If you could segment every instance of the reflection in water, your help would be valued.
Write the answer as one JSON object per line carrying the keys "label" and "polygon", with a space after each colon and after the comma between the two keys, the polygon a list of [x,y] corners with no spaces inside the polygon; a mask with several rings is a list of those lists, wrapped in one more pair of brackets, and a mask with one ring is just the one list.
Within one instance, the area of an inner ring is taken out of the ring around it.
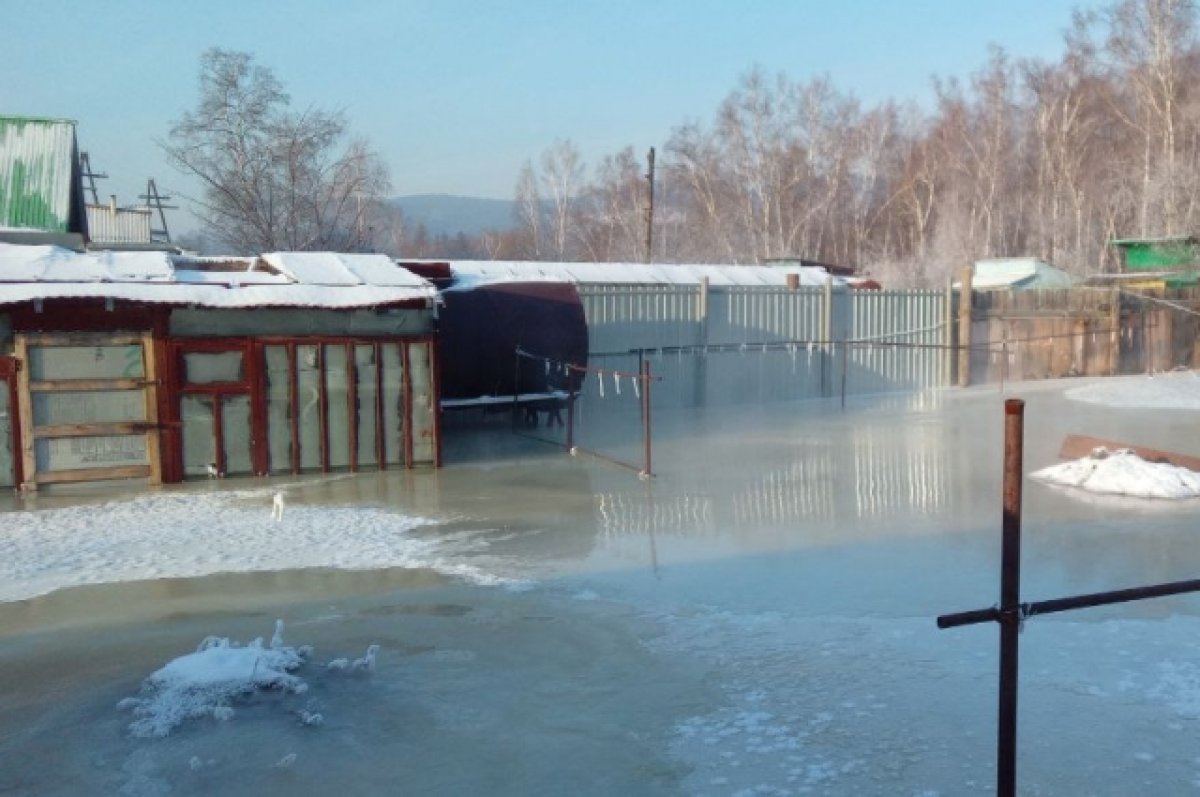
{"label": "reflection in water", "polygon": [[687,493],[674,496],[661,497],[646,493],[631,493],[599,493],[594,496],[598,527],[603,538],[646,533],[671,533],[682,534],[711,533],[714,528],[713,503],[708,496]]}

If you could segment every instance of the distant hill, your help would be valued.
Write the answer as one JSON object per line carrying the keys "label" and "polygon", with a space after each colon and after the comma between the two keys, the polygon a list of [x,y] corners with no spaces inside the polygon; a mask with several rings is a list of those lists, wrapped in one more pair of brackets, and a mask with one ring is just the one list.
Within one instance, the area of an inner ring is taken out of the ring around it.
{"label": "distant hill", "polygon": [[414,226],[423,224],[431,235],[445,234],[451,236],[461,233],[475,235],[485,230],[504,230],[514,227],[514,201],[507,200],[436,194],[422,194],[395,197],[390,202],[399,208],[408,222]]}

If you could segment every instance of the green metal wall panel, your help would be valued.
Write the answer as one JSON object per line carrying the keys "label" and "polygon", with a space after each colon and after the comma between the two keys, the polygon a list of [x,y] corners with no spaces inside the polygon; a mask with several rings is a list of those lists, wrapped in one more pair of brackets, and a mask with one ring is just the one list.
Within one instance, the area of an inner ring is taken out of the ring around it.
{"label": "green metal wall panel", "polygon": [[37,119],[0,116],[0,227],[24,228],[55,232],[68,232],[71,212],[72,182],[75,171],[75,123],[67,120]]}

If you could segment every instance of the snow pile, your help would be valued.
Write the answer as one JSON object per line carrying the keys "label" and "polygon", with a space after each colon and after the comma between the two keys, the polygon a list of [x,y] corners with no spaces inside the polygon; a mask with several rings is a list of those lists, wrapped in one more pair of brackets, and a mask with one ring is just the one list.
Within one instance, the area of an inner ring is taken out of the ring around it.
{"label": "snow pile", "polygon": [[[146,678],[139,696],[125,699],[118,704],[118,709],[131,711],[135,719],[129,726],[130,734],[139,737],[164,737],[188,720],[209,718],[223,722],[234,718],[234,704],[247,702],[257,693],[265,691],[296,695],[308,692],[309,685],[294,673],[309,661],[313,652],[311,646],[290,647],[283,643],[283,620],[277,620],[273,637],[266,647],[260,637],[243,646],[229,638],[210,636],[204,639],[195,652],[176,658]],[[326,665],[327,671],[365,674],[374,672],[380,645],[371,644],[362,658],[354,660],[339,658]],[[309,701],[308,705],[293,711],[302,726],[320,726],[325,718],[313,709],[319,701]]]}
{"label": "snow pile", "polygon": [[1096,383],[1067,390],[1064,395],[1070,399],[1089,403],[1122,408],[1142,408],[1200,410],[1200,375],[1195,371],[1175,371],[1154,376],[1110,377]]}
{"label": "snow pile", "polygon": [[1110,450],[1098,447],[1090,455],[1077,460],[1045,468],[1030,474],[1032,478],[1051,484],[1079,488],[1094,493],[1110,495],[1122,495],[1145,498],[1183,499],[1200,497],[1200,473],[1166,463],[1148,462],[1127,449]]}
{"label": "snow pile", "polygon": [[308,690],[307,683],[291,673],[304,664],[312,653],[310,648],[284,646],[282,639],[282,621],[277,621],[275,634],[267,648],[260,637],[243,647],[227,638],[210,636],[203,641],[195,652],[175,659],[149,676],[143,683],[141,696],[120,701],[119,708],[131,711],[136,719],[129,727],[131,734],[141,737],[164,737],[187,720],[208,717],[228,721],[233,715],[232,704],[260,690],[276,690],[297,695]]}

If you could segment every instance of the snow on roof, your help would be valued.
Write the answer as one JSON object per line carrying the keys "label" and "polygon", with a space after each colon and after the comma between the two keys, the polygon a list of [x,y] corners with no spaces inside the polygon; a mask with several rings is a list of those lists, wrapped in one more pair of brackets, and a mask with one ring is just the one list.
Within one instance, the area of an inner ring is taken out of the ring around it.
{"label": "snow on roof", "polygon": [[712,286],[787,286],[787,274],[798,274],[802,286],[824,286],[831,278],[835,286],[845,285],[844,279],[830,276],[824,269],[798,266],[759,266],[617,263],[579,263],[516,261],[448,261],[459,284],[474,285],[502,282],[533,281],[557,281],[587,284],[696,285],[705,277]]}
{"label": "snow on roof", "polygon": [[429,285],[425,280],[397,264],[389,257],[379,254],[349,254],[326,252],[285,252],[263,254],[262,259],[271,266],[296,281],[304,284],[337,286],[366,284],[399,287],[414,287]]}
{"label": "snow on roof", "polygon": [[433,299],[437,293],[431,283],[399,267],[384,255],[317,253],[272,253],[259,258],[204,258],[176,256],[162,251],[77,253],[57,246],[28,246],[0,243],[0,303],[62,298],[107,298],[156,303],[183,304],[220,308],[281,306],[348,309]]}
{"label": "snow on roof", "polygon": [[972,288],[978,290],[1001,288],[1050,288],[1069,287],[1073,281],[1070,275],[1048,263],[1035,258],[995,258],[976,261],[973,268]]}
{"label": "snow on roof", "polygon": [[115,252],[109,251],[78,253],[58,246],[46,245],[31,246],[0,243],[0,283],[18,282],[169,282],[173,280],[173,268],[167,253],[158,251],[148,252]]}

